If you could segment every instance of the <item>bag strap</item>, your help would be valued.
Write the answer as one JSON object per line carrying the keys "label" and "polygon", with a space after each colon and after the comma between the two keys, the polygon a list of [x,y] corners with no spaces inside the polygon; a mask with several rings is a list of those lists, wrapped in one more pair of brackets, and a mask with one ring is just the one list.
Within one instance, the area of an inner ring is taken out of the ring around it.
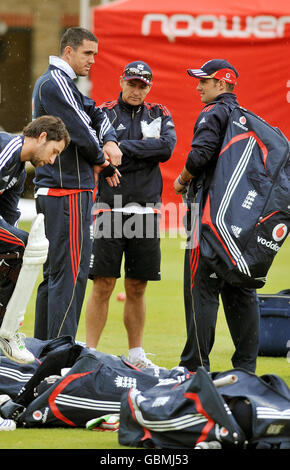
{"label": "bag strap", "polygon": [[290,289],[285,289],[280,291],[276,294],[289,295],[290,295]]}

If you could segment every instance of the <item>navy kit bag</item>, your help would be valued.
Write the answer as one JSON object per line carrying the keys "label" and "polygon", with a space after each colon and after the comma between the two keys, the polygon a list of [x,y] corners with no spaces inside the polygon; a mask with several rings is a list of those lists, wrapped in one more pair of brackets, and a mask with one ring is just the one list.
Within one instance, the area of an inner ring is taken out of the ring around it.
{"label": "navy kit bag", "polygon": [[290,289],[281,291],[275,294],[262,294],[258,295],[260,314],[260,335],[259,354],[260,356],[285,357],[290,353]]}
{"label": "navy kit bag", "polygon": [[209,374],[204,368],[200,367],[191,378],[178,386],[170,384],[159,384],[143,392],[137,389],[131,389],[121,397],[121,406],[119,436],[119,443],[124,446],[162,449],[193,449],[196,445],[206,442],[217,442],[226,448],[239,448],[245,440],[245,435],[227,406],[219,394]]}
{"label": "navy kit bag", "polygon": [[273,127],[252,112],[241,107],[235,107],[230,115],[225,136],[214,174],[205,203],[201,223],[201,234],[200,247],[202,255],[217,274],[231,284],[240,287],[260,288],[264,286],[269,268],[289,233],[290,223],[290,149],[289,141],[278,128]]}
{"label": "navy kit bag", "polygon": [[[127,446],[160,449],[192,449],[196,448],[215,449],[290,449],[290,391],[286,383],[279,377],[275,375],[266,375],[259,377],[243,369],[234,369],[220,373],[210,374],[201,366],[191,378],[177,386],[163,385],[157,385],[148,390],[142,391],[131,389],[123,394],[121,402],[119,437],[119,444]],[[217,382],[231,376],[235,377],[235,382],[226,381],[222,384]]]}
{"label": "navy kit bag", "polygon": [[27,382],[20,392],[13,400],[9,400],[0,406],[0,415],[5,418],[14,419],[18,426],[33,427],[85,427],[88,421],[109,414],[119,414],[121,396],[128,388],[135,387],[141,390],[149,389],[159,383],[169,382],[176,385],[186,380],[189,374],[186,368],[177,367],[170,370],[151,368],[140,370],[132,365],[124,358],[92,350],[77,344],[75,344],[68,348],[50,352],[36,372]]}
{"label": "navy kit bag", "polygon": [[44,361],[48,354],[62,350],[68,349],[75,343],[74,338],[68,335],[65,335],[54,339],[46,340],[40,340],[36,338],[25,338],[25,346],[35,355],[35,360],[29,364],[21,364],[13,361],[8,358],[0,351],[0,395],[8,395],[13,399],[17,396],[27,383],[34,375]]}

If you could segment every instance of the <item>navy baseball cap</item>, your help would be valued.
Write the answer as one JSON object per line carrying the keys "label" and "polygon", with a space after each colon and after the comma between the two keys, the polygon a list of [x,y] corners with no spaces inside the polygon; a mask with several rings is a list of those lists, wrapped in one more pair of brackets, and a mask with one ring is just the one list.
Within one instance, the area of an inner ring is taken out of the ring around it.
{"label": "navy baseball cap", "polygon": [[140,60],[139,61],[135,61],[128,64],[125,68],[123,72],[122,76],[124,80],[130,80],[137,79],[142,81],[148,85],[151,85],[153,76],[151,68],[144,62]]}
{"label": "navy baseball cap", "polygon": [[237,71],[227,60],[219,59],[214,59],[208,61],[204,64],[198,69],[187,69],[188,74],[193,77],[198,78],[209,78],[222,79],[231,84],[236,84],[238,76],[239,76]]}

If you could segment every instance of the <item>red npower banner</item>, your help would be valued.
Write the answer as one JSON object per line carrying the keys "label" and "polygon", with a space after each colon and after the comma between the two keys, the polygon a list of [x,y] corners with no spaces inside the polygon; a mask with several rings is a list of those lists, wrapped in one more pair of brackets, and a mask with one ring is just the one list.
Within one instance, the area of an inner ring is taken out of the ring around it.
{"label": "red npower banner", "polygon": [[160,103],[167,106],[171,112],[175,123],[177,135],[177,144],[173,155],[169,161],[161,165],[164,182],[163,197],[164,214],[163,223],[168,227],[180,226],[183,213],[180,209],[180,198],[175,195],[173,189],[173,181],[182,169],[191,146],[194,123],[202,107],[196,88],[198,81],[188,76],[186,68],[198,68],[206,61],[213,58],[225,58],[237,68],[239,75],[236,91],[239,103],[262,117],[271,124],[280,128],[289,139],[290,137],[290,0],[225,0],[218,2],[214,0],[205,0],[198,5],[190,0],[147,0],[119,0],[92,9],[92,30],[99,39],[99,51],[91,76],[92,84],[91,95],[97,104],[117,98],[120,90],[120,76],[125,65],[131,61],[141,59],[148,63],[153,71],[153,87],[145,100],[151,102]]}

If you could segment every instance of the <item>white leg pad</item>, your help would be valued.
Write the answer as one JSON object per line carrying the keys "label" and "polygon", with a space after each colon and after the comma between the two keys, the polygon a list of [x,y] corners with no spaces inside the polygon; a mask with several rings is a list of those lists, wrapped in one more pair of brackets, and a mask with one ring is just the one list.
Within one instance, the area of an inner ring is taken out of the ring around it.
{"label": "white leg pad", "polygon": [[38,214],[32,225],[23,257],[23,263],[15,287],[14,291],[8,303],[7,307],[0,330],[0,336],[5,338],[10,339],[14,336],[24,318],[27,306],[33,291],[41,267],[47,258],[49,243],[45,235],[44,220],[44,214]]}

